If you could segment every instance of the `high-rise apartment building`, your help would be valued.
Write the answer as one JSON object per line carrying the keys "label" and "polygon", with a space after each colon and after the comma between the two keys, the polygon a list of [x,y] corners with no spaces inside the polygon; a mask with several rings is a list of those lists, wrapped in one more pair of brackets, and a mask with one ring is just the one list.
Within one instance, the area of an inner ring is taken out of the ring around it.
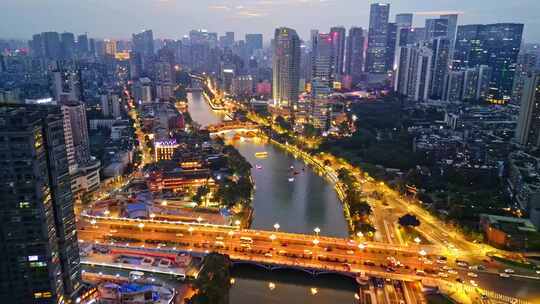
{"label": "high-rise apartment building", "polygon": [[0,211],[2,217],[1,228],[3,232],[0,266],[0,301],[4,303],[64,303],[69,300],[74,302],[81,287],[80,263],[69,171],[65,144],[62,113],[59,106],[44,106],[28,105],[20,106],[1,105],[0,113],[0,160],[3,173],[0,177],[0,195],[2,199]]}
{"label": "high-rise apartment building", "polygon": [[461,101],[463,93],[463,89],[465,73],[464,71],[449,71],[446,79],[444,91],[443,99],[447,101]]}
{"label": "high-rise apartment building", "polygon": [[521,145],[531,148],[536,148],[540,147],[540,74],[528,76],[525,82],[522,97],[520,110],[517,127],[515,134],[516,141]]}
{"label": "high-rise apartment building", "polygon": [[388,24],[390,8],[390,4],[375,3],[370,6],[370,14],[367,51],[366,58],[366,72],[370,73],[379,74],[385,73],[388,71],[387,62],[387,51],[388,29]]}
{"label": "high-rise apartment building", "polygon": [[433,53],[431,49],[425,46],[411,45],[412,46],[401,47],[399,53],[398,67],[396,74],[396,80],[394,89],[401,94],[406,95],[410,100],[417,101],[426,101],[428,98],[430,90],[432,67]]}
{"label": "high-rise apartment building", "polygon": [[299,91],[300,63],[300,40],[295,30],[288,28],[283,27],[275,29],[274,41],[273,64],[273,96],[274,104],[278,107],[292,109],[298,100]]}

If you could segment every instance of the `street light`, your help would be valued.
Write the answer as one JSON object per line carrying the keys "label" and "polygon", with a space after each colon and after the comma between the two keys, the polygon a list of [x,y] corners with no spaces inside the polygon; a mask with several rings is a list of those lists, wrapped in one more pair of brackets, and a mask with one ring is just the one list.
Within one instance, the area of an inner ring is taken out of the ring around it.
{"label": "street light", "polygon": [[156,216],[156,214],[152,213],[151,215],[150,213],[150,218],[153,220]]}
{"label": "street light", "polygon": [[241,222],[240,220],[236,220],[235,223],[236,226],[240,226]]}
{"label": "street light", "polygon": [[271,235],[270,236],[271,241],[273,241],[277,238],[276,235],[273,234]]}
{"label": "street light", "polygon": [[90,221],[91,225],[96,225],[97,221],[94,219],[93,219]]}
{"label": "street light", "polygon": [[321,242],[317,239],[315,239],[312,241],[315,246],[316,246]]}
{"label": "street light", "polygon": [[414,242],[416,242],[416,244],[420,244],[421,243],[421,239],[419,237],[415,237]]}
{"label": "street light", "polygon": [[194,229],[193,227],[189,227],[188,230],[190,233],[191,236],[193,234],[191,233],[195,230]]}
{"label": "street light", "polygon": [[138,226],[140,229],[143,229],[145,225],[144,223],[139,223]]}
{"label": "street light", "polygon": [[279,223],[275,223],[273,227],[274,227],[275,231],[278,232],[278,231],[280,228],[280,227]]}
{"label": "street light", "polygon": [[422,249],[422,250],[419,251],[419,254],[422,256],[426,256],[427,254],[427,252],[426,251]]}
{"label": "street light", "polygon": [[358,231],[356,235],[360,238],[364,237],[364,235],[360,230],[359,233]]}
{"label": "street light", "polygon": [[202,216],[201,218],[200,216],[196,219],[199,224],[201,223],[203,219],[202,220]]}
{"label": "street light", "polygon": [[314,228],[314,232],[315,232],[318,238],[320,232],[321,231],[319,227],[315,227],[317,228]]}

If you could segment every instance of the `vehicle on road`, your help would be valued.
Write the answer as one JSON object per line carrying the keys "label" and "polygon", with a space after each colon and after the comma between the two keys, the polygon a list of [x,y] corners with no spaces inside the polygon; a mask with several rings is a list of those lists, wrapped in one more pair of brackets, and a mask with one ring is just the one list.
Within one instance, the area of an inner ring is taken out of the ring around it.
{"label": "vehicle on road", "polygon": [[500,272],[502,273],[499,273],[499,276],[503,278],[510,278],[510,274],[504,272]]}
{"label": "vehicle on road", "polygon": [[478,277],[478,274],[477,274],[473,272],[469,272],[466,274],[470,277],[476,277],[474,278]]}
{"label": "vehicle on road", "polygon": [[512,269],[508,268],[509,269],[505,269],[504,272],[510,274],[516,272]]}
{"label": "vehicle on road", "polygon": [[247,244],[252,244],[253,242],[252,238],[248,237],[240,237],[240,243]]}

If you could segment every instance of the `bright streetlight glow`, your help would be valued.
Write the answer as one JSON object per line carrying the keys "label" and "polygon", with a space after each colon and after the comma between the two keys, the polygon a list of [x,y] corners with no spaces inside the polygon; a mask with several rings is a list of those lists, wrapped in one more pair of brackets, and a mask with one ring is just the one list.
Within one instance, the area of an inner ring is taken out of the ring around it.
{"label": "bright streetlight glow", "polygon": [[321,231],[319,227],[315,227],[317,228],[314,228],[314,231],[317,235],[318,236],[320,232]]}
{"label": "bright streetlight glow", "polygon": [[144,223],[139,223],[138,226],[140,229],[143,229],[145,225]]}
{"label": "bright streetlight glow", "polygon": [[281,228],[280,227],[279,223],[275,223],[274,226],[273,226],[276,231],[277,231]]}
{"label": "bright streetlight glow", "polygon": [[317,239],[315,239],[312,241],[315,246],[316,246],[321,242]]}

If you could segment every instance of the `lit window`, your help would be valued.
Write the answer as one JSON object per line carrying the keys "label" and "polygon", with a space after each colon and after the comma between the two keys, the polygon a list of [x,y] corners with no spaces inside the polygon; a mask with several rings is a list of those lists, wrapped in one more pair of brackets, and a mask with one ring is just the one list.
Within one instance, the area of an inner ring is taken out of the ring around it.
{"label": "lit window", "polygon": [[39,256],[35,255],[31,256],[28,256],[28,261],[32,262],[33,261],[37,261],[39,260]]}
{"label": "lit window", "polygon": [[23,201],[25,202],[20,202],[19,204],[19,208],[23,209],[25,208],[29,208],[30,206],[30,202],[29,202]]}

